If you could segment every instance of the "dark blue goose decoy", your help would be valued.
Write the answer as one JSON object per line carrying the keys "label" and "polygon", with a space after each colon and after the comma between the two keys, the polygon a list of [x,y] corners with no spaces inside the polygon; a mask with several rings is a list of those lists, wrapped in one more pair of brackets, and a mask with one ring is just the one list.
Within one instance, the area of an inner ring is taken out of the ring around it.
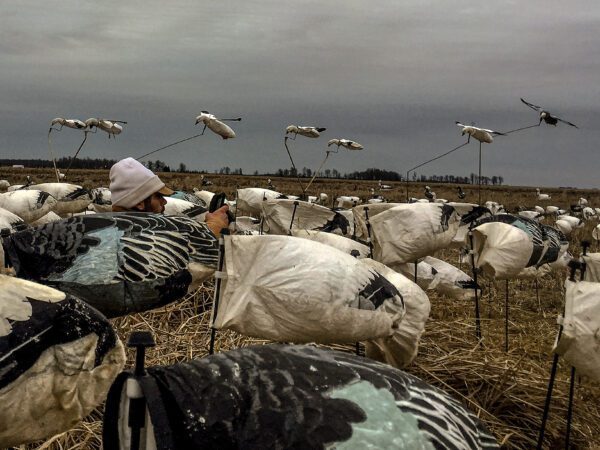
{"label": "dark blue goose decoy", "polygon": [[[377,448],[418,449],[498,449],[498,443],[476,416],[447,394],[412,375],[371,360],[340,352],[304,346],[266,345],[240,349],[177,365],[148,368],[147,376],[140,378],[140,384],[152,423],[143,430],[154,437],[157,449],[274,449]],[[105,410],[103,436],[104,448],[118,448],[128,429],[125,396],[128,373],[122,373],[111,388]],[[149,443],[148,434],[140,439]]]}
{"label": "dark blue goose decoy", "polygon": [[124,365],[125,357],[123,346],[107,319],[93,308],[78,299],[52,288],[18,278],[0,275],[0,405],[0,448],[10,447],[45,438],[69,429],[89,413],[103,401],[113,381]]}
{"label": "dark blue goose decoy", "polygon": [[14,267],[18,276],[54,286],[79,297],[110,317],[147,310],[182,298],[188,291],[213,273],[218,257],[218,241],[205,224],[197,222],[187,217],[179,217],[148,213],[104,213],[66,219],[16,233],[4,239],[3,246],[7,262]]}
{"label": "dark blue goose decoy", "polygon": [[576,128],[579,128],[575,124],[568,121],[562,119],[552,114],[548,111],[540,106],[531,103],[521,98],[521,101],[526,105],[539,113],[539,125],[543,120],[547,124],[555,126],[557,125],[558,121],[565,123]]}

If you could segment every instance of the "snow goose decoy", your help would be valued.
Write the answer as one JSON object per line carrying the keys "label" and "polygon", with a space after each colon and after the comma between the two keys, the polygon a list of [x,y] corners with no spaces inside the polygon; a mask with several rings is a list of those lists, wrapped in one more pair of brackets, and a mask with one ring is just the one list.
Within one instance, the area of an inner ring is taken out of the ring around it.
{"label": "snow goose decoy", "polygon": [[[404,305],[401,293],[382,273],[344,252],[318,242],[289,236],[262,235],[225,235],[224,240],[225,251],[224,264],[226,277],[223,281],[218,309],[215,313],[214,324],[215,329],[230,329],[248,336],[279,341],[300,343],[305,342],[334,343],[353,342],[391,336],[404,316]],[[384,308],[385,303],[393,303],[394,307]]]}
{"label": "snow goose decoy", "polygon": [[576,125],[568,121],[562,119],[556,116],[551,114],[551,113],[540,106],[532,104],[521,98],[521,101],[526,105],[535,111],[539,112],[539,125],[543,120],[547,124],[555,126],[557,125],[558,121],[565,123],[576,128],[578,128]]}
{"label": "snow goose decoy", "polygon": [[258,188],[243,188],[237,190],[237,206],[239,210],[251,215],[257,216],[261,214],[261,205],[264,200],[271,200],[279,198],[287,198],[282,193],[268,189]]}
{"label": "snow goose decoy", "polygon": [[[201,198],[193,193],[188,192],[184,191],[177,191],[168,198],[173,198],[187,201],[192,203],[198,206],[202,206],[207,209],[210,204],[210,201],[207,203]],[[212,200],[212,195],[211,198]]]}
{"label": "snow goose decoy", "polygon": [[432,202],[436,200],[436,195],[434,191],[433,193],[431,189],[429,186],[425,186],[424,190],[424,194],[427,199]]}
{"label": "snow goose decoy", "polygon": [[201,114],[196,117],[196,125],[202,122],[204,125],[204,127],[201,134],[203,135],[207,127],[212,131],[222,137],[223,140],[228,139],[235,138],[236,135],[232,128],[225,124],[224,121],[241,121],[241,118],[218,119],[215,115],[212,114],[207,111],[201,111]]}
{"label": "snow goose decoy", "polygon": [[313,138],[318,138],[321,132],[325,131],[327,129],[322,127],[304,126],[289,125],[286,129],[286,135],[291,134],[295,135],[289,139],[295,140],[296,136],[299,135],[306,137]]}
{"label": "snow goose decoy", "polygon": [[193,188],[193,195],[197,197],[203,202],[205,203],[207,207],[210,205],[212,198],[215,194],[214,192],[209,191],[205,190],[201,190],[197,188]]}
{"label": "snow goose decoy", "polygon": [[358,205],[362,203],[362,201],[359,197],[355,196],[340,196],[336,198],[335,205],[336,208],[348,209],[353,208]]}
{"label": "snow goose decoy", "polygon": [[127,122],[125,121],[97,118],[90,118],[85,121],[87,127],[90,132],[92,128],[100,129],[108,134],[109,139],[111,136],[114,138],[122,132],[123,128],[121,124],[127,124]]}
{"label": "snow goose decoy", "polygon": [[21,217],[5,209],[0,207],[0,230],[7,229],[12,232],[14,230],[25,228],[27,226]]}
{"label": "snow goose decoy", "polygon": [[89,190],[85,189],[80,186],[66,183],[42,183],[29,186],[27,189],[32,190],[37,190],[47,192],[55,198],[57,202],[52,211],[61,216],[85,211],[88,206],[93,200],[92,194]]}
{"label": "snow goose decoy", "polygon": [[[165,197],[166,202],[164,214],[176,216],[185,216],[193,218],[203,223],[205,216],[208,211],[208,208],[193,202],[169,196],[170,197]],[[200,199],[196,197],[199,204]]]}
{"label": "snow goose decoy", "polygon": [[[58,182],[65,177],[65,174],[61,174],[56,165],[56,159],[52,150],[52,140],[50,136],[53,131],[61,131],[63,127],[73,128],[72,129],[84,131],[85,135],[73,159],[76,158],[83,145],[87,139],[87,134],[89,130],[89,126],[87,121],[83,122],[77,119],[65,119],[61,117],[58,117],[50,122],[50,127],[48,130],[48,150],[52,159],[52,163],[54,166],[54,172],[56,175],[56,181]],[[60,128],[54,128],[54,125],[60,125]],[[70,171],[67,168],[67,173]],[[69,169],[71,166],[69,163]]]}
{"label": "snow goose decoy", "polygon": [[373,259],[387,265],[395,270],[397,264],[411,263],[422,257],[432,254],[436,251],[449,246],[457,232],[461,221],[461,217],[458,211],[450,204],[428,203],[401,204],[369,217],[373,247]]}
{"label": "snow goose decoy", "polygon": [[337,147],[342,146],[349,150],[360,150],[364,149],[363,145],[360,144],[354,141],[347,139],[332,139],[327,143],[328,147],[332,146],[333,145],[337,145]]}
{"label": "snow goose decoy", "polygon": [[344,235],[348,235],[350,228],[349,221],[341,214],[326,207],[313,203],[298,201],[287,199],[273,199],[261,201],[261,214],[264,219],[265,228],[269,231],[269,234],[286,235],[292,230],[297,229],[326,231]]}
{"label": "snow goose decoy", "polygon": [[108,212],[112,212],[112,196],[111,192],[108,188],[104,187],[90,189],[90,193],[92,197],[92,202],[88,205],[88,209],[97,213]]}
{"label": "snow goose decoy", "polygon": [[147,213],[115,213],[78,216],[11,234],[3,242],[6,260],[15,269],[17,276],[55,286],[80,298],[95,307],[109,317],[143,311],[178,300],[214,273],[218,254],[218,242],[207,226],[187,217],[169,216]]}
{"label": "snow goose decoy", "polygon": [[213,184],[213,182],[209,180],[203,175],[201,175],[200,178],[201,186],[212,186]]}
{"label": "snow goose decoy", "polygon": [[381,190],[393,190],[393,188],[391,185],[387,185],[382,183],[382,180],[379,180],[378,183],[378,189]]}
{"label": "snow goose decoy", "polygon": [[462,128],[462,135],[468,134],[468,142],[470,142],[471,136],[480,142],[487,143],[493,143],[493,135],[505,135],[505,133],[498,132],[493,130],[476,127],[472,125],[465,125],[457,121],[456,120],[456,125]]}
{"label": "snow goose decoy", "polygon": [[[64,125],[69,128],[81,130],[86,129],[87,126],[85,122],[77,119],[67,119],[58,117],[51,121],[50,130],[61,131]],[[54,128],[54,125],[60,125],[60,128]]]}
{"label": "snow goose decoy", "polygon": [[7,191],[10,186],[10,183],[6,180],[2,179],[4,180],[0,180],[0,192],[4,192]]}
{"label": "snow goose decoy", "polygon": [[369,199],[368,198],[367,203],[373,204],[376,203],[381,203],[386,201],[386,199],[382,196],[375,193],[376,192],[374,188],[371,188],[370,191],[371,191],[371,195]]}
{"label": "snow goose decoy", "polygon": [[501,214],[480,219],[473,224],[473,249],[475,257],[475,267],[482,269],[483,273],[498,279],[505,279],[516,278],[523,269],[533,266],[538,267],[544,264],[556,261],[568,246],[565,235],[559,231],[530,219],[510,214]]}
{"label": "snow goose decoy", "polygon": [[33,184],[33,180],[31,176],[27,175],[26,178],[26,183],[24,184],[17,184],[9,186],[7,189],[8,192],[26,189],[28,187]]}
{"label": "snow goose decoy", "polygon": [[551,198],[552,197],[548,194],[543,194],[541,193],[539,188],[536,188],[536,196],[537,200],[542,201],[550,200]]}
{"label": "snow goose decoy", "polygon": [[47,192],[36,190],[17,190],[0,194],[0,207],[8,210],[20,217],[26,222],[30,223],[42,217],[54,209],[58,201]]}
{"label": "snow goose decoy", "polygon": [[328,448],[483,449],[488,450],[500,448],[494,437],[476,416],[451,396],[412,375],[384,364],[338,351],[311,347],[272,344],[242,348],[170,366],[148,367],[145,377],[136,379],[128,372],[120,374],[110,391],[104,414],[103,445],[107,448],[119,448],[132,432],[128,423],[129,400],[126,395],[133,381],[146,406],[141,411],[150,425],[142,429],[141,442],[156,442],[156,448],[190,449],[195,448]]}
{"label": "snow goose decoy", "polygon": [[68,430],[104,401],[111,384],[124,365],[125,357],[123,346],[107,319],[93,308],[78,299],[52,288],[17,278],[0,275],[0,401],[2,405],[0,412],[0,447],[7,448],[45,438]]}

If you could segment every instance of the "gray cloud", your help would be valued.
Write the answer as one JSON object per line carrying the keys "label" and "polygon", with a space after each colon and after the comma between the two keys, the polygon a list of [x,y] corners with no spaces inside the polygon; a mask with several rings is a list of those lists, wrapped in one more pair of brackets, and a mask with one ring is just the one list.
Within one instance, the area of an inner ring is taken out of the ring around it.
{"label": "gray cloud", "polygon": [[[4,5],[0,23],[1,93],[0,117],[4,125],[0,141],[3,156],[46,157],[47,149],[46,131],[52,117],[110,117],[130,122],[115,142],[100,134],[89,137],[83,156],[132,157],[199,132],[193,121],[202,108],[221,116],[243,116],[243,122],[234,125],[239,137],[223,142],[214,135],[203,136],[155,156],[175,166],[181,161],[192,167],[215,169],[223,166],[242,167],[246,172],[270,170],[289,165],[282,141],[286,124],[325,125],[328,129],[320,140],[297,139],[293,148],[300,166],[316,167],[331,137],[347,137],[365,144],[365,152],[335,154],[330,165],[344,172],[377,166],[402,172],[463,142],[455,119],[503,131],[536,122],[536,114],[519,102],[519,96],[543,105],[579,125],[581,129],[545,126],[499,138],[484,150],[484,172],[503,175],[510,184],[595,186],[597,177],[593,163],[600,132],[595,120],[599,113],[600,9],[594,2],[578,1],[566,5],[560,1],[510,2],[375,2],[243,2],[147,1],[87,3],[64,1],[52,6],[31,0]],[[467,174],[477,169],[475,145],[422,169],[422,173]],[[72,154],[82,138],[71,129],[52,136],[58,154]]]}

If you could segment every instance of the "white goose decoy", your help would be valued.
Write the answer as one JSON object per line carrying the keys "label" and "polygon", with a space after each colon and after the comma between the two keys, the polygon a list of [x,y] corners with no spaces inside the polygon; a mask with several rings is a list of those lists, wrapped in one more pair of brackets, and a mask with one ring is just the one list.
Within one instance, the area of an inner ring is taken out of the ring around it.
{"label": "white goose decoy", "polygon": [[0,402],[3,407],[0,411],[0,448],[9,448],[58,434],[70,429],[104,400],[112,382],[125,364],[125,353],[122,344],[108,320],[97,311],[78,299],[52,288],[14,277],[0,275]]}
{"label": "white goose decoy", "polygon": [[[58,117],[52,120],[51,123],[51,129],[59,131],[65,126],[69,128],[82,130],[87,128],[87,124],[81,120],[75,119],[67,119]],[[53,128],[53,126],[59,124],[61,128]]]}
{"label": "white goose decoy", "polygon": [[293,140],[299,135],[306,137],[312,138],[316,138],[320,136],[320,133],[326,130],[326,128],[320,127],[307,126],[303,126],[289,125],[286,129],[286,134],[294,134]]}
{"label": "white goose decoy", "polygon": [[506,212],[504,206],[494,201],[486,201],[484,205],[487,209],[489,209],[492,215],[500,214]]}
{"label": "white goose decoy", "polygon": [[119,124],[127,124],[127,121],[112,120],[97,118],[90,118],[85,121],[86,126],[90,130],[93,128],[98,128],[108,133],[109,139],[111,136],[114,138],[123,131],[123,127]]}
{"label": "white goose decoy", "polygon": [[580,199],[579,197],[578,204],[580,206],[587,206],[588,204],[588,200],[582,197]]}
{"label": "white goose decoy", "polygon": [[259,188],[243,188],[237,190],[237,206],[239,210],[248,214],[258,216],[262,213],[261,205],[264,200],[270,200],[280,198],[286,198],[282,193],[267,189]]}
{"label": "white goose decoy", "polygon": [[198,205],[192,202],[182,199],[177,198],[165,197],[166,202],[164,214],[176,216],[185,216],[193,218],[200,221],[204,221],[205,216],[208,211],[206,207]]}
{"label": "white goose decoy", "polygon": [[470,138],[472,137],[483,143],[493,143],[493,135],[505,135],[504,133],[498,132],[493,130],[480,128],[470,125],[465,125],[457,121],[456,120],[456,125],[462,128],[462,135],[468,134],[468,142],[470,142]]}
{"label": "white goose decoy", "polygon": [[21,226],[25,226],[24,221],[20,217],[8,210],[0,207],[0,230],[7,229],[12,230],[16,228]]}
{"label": "white goose decoy", "polygon": [[10,186],[10,182],[9,184],[8,180],[0,180],[0,191],[7,191]]}
{"label": "white goose decoy", "polygon": [[193,195],[195,196],[207,205],[207,206],[210,205],[212,198],[215,194],[214,192],[209,191],[205,190],[201,190],[197,188],[193,188]]}
{"label": "white goose decoy", "polygon": [[350,209],[362,203],[362,201],[359,197],[355,196],[340,196],[338,197],[337,197],[335,202],[336,208]]}
{"label": "white goose decoy", "polygon": [[36,220],[30,223],[29,225],[35,227],[62,220],[62,219],[59,215],[52,211],[49,211],[47,214]]}
{"label": "white goose decoy", "polygon": [[223,121],[241,121],[241,118],[223,119],[219,119],[214,115],[206,111],[201,111],[201,114],[196,117],[196,125],[201,122],[205,125],[201,134],[204,134],[206,128],[208,127],[210,130],[219,135],[225,140],[226,139],[235,138],[236,136],[235,132],[227,125]]}
{"label": "white goose decoy", "polygon": [[589,220],[596,216],[596,211],[592,208],[587,206],[583,208],[582,212],[582,216],[584,220]]}
{"label": "white goose decoy", "polygon": [[541,193],[539,188],[536,188],[536,192],[537,200],[541,201],[550,200],[551,198],[552,197],[548,194],[543,194]]}
{"label": "white goose decoy", "polygon": [[332,139],[327,143],[328,147],[332,145],[342,146],[348,149],[349,150],[362,150],[364,147],[360,144],[354,141],[346,139]]}
{"label": "white goose decoy", "polygon": [[6,209],[20,217],[26,222],[30,223],[44,216],[55,207],[57,200],[48,193],[43,191],[35,190],[17,190],[15,191],[10,191],[6,193],[0,194],[0,207]]}
{"label": "white goose decoy", "polygon": [[557,214],[560,209],[559,207],[550,205],[548,206],[546,206],[545,210],[546,214]]}
{"label": "white goose decoy", "polygon": [[518,211],[517,215],[521,217],[524,217],[528,219],[535,220],[539,222],[541,218],[542,217],[540,212],[528,210]]}
{"label": "white goose decoy", "polygon": [[381,190],[391,190],[394,188],[390,185],[382,184],[382,180],[379,180],[378,183],[378,189]]}
{"label": "white goose decoy", "polygon": [[383,196],[375,194],[375,189],[373,188],[371,188],[371,196],[367,201],[367,203],[372,204],[378,203],[382,203],[386,201],[386,200]]}
{"label": "white goose decoy", "polygon": [[[226,249],[224,267],[228,275],[219,300],[219,307],[214,319],[215,329],[230,329],[245,335],[285,342],[343,343],[391,336],[405,314],[404,301],[398,289],[383,274],[343,251],[318,242],[296,237],[267,235],[260,236],[240,235],[223,236]],[[395,308],[384,308],[384,303],[391,303]]]}
{"label": "white goose decoy", "polygon": [[209,186],[213,185],[213,182],[205,178],[206,177],[202,174],[200,177],[201,186]]}
{"label": "white goose decoy", "polygon": [[8,192],[19,190],[22,190],[33,184],[33,180],[32,180],[31,176],[28,175],[26,178],[26,184],[18,184],[10,185],[7,189]]}
{"label": "white goose decoy", "polygon": [[435,193],[436,192],[433,192],[429,186],[425,186],[424,190],[424,194],[426,198],[430,201],[435,201],[437,197]]}
{"label": "white goose decoy", "polygon": [[[308,196],[308,202],[310,203],[314,203],[323,206],[325,206],[328,201],[328,195],[324,193],[320,193],[319,196]],[[375,190],[371,189],[373,195],[374,191]]]}
{"label": "white goose decoy", "polygon": [[288,199],[263,200],[260,205],[262,210],[261,215],[264,220],[264,227],[269,230],[269,234],[286,235],[291,231],[295,229],[316,230],[326,231],[349,236],[351,231],[349,221],[341,214],[326,207],[313,203],[302,201],[296,201]]}
{"label": "white goose decoy", "polygon": [[562,119],[552,114],[548,111],[539,106],[533,104],[528,102],[521,97],[521,101],[526,105],[539,113],[539,125],[543,121],[550,125],[556,126],[559,121],[567,124],[576,128],[578,128],[576,125],[568,121]]}
{"label": "white goose decoy", "polygon": [[77,213],[87,210],[86,209],[93,199],[92,195],[89,190],[85,189],[78,185],[56,182],[58,183],[44,183],[31,185],[26,189],[31,190],[37,190],[47,192],[57,200],[57,203],[53,210],[57,215],[63,215]]}

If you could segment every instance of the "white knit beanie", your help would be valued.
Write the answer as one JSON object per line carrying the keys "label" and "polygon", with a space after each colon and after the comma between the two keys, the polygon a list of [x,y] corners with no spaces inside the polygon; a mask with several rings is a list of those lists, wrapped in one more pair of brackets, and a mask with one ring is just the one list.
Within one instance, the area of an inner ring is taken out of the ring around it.
{"label": "white knit beanie", "polygon": [[127,208],[131,208],[153,194],[157,192],[167,196],[171,195],[175,192],[166,187],[159,177],[135,159],[128,157],[118,162],[111,167],[110,172],[110,187],[112,202],[113,206],[121,206]]}

